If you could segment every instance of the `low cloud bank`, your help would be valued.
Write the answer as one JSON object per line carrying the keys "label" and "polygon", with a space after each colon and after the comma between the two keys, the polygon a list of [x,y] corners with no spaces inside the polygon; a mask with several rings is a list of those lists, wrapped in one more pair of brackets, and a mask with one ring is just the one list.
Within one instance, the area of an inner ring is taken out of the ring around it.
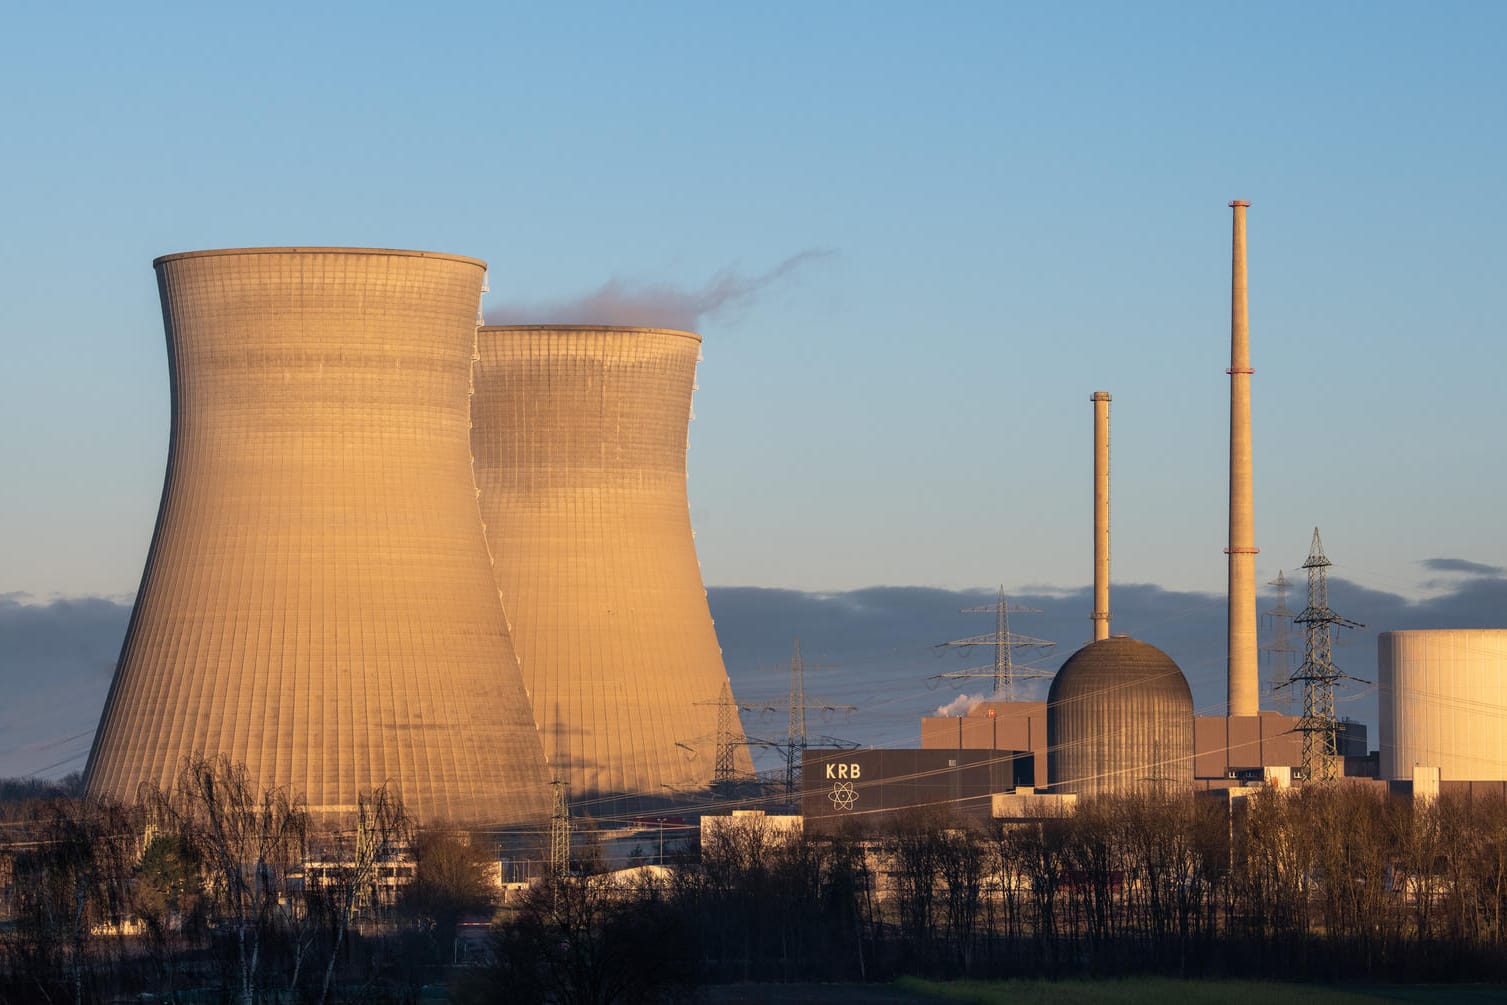
{"label": "low cloud bank", "polygon": [[[991,647],[941,648],[938,643],[993,631],[992,616],[960,613],[961,609],[994,603],[995,589],[951,590],[909,587],[876,587],[837,593],[739,587],[711,587],[708,596],[736,696],[745,703],[777,706],[788,698],[793,642],[800,640],[809,703],[856,704],[853,713],[810,713],[808,731],[870,745],[917,745],[921,716],[957,713],[990,692]],[[130,612],[130,603],[101,597],[35,602],[13,595],[0,597],[0,721],[0,777],[60,777],[83,767],[104,702]],[[1429,570],[1455,573],[1443,593],[1418,601],[1331,578],[1331,606],[1367,627],[1337,634],[1336,663],[1350,675],[1375,681],[1377,633],[1399,629],[1507,627],[1507,577],[1461,559]],[[1113,632],[1130,634],[1163,649],[1185,670],[1199,711],[1218,715],[1225,701],[1225,607],[1222,595],[1171,591],[1147,584],[1117,584],[1112,591]],[[1027,670],[1051,672],[1092,636],[1090,588],[1013,593],[1009,600],[1042,613],[1011,615],[1013,631],[1057,642],[1055,649],[1018,651],[1018,663]],[[1375,686],[1352,685],[1340,691],[1338,712],[1370,724],[1375,745]],[[753,737],[776,739],[788,728],[784,711],[744,712],[745,729]],[[1048,681],[1030,678],[1017,684],[1017,697],[1044,699]],[[944,681],[937,676],[979,666],[981,676]],[[1297,583],[1288,605],[1302,608],[1302,585]],[[772,764],[770,752],[755,752],[760,764]],[[1260,609],[1273,607],[1274,596],[1261,597]],[[1293,642],[1301,651],[1302,635],[1295,628]]]}

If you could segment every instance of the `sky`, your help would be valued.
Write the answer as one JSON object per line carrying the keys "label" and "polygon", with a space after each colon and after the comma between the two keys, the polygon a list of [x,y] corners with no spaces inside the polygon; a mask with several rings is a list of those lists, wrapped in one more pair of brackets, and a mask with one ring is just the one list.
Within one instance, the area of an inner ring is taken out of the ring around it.
{"label": "sky", "polygon": [[[0,248],[0,595],[19,606],[129,602],[141,574],[161,490],[169,421],[166,359],[151,259],[167,252],[255,245],[362,245],[447,251],[488,260],[490,320],[539,320],[537,312],[630,303],[635,323],[693,324],[704,338],[687,483],[700,560],[709,586],[794,591],[817,599],[880,586],[1063,596],[1090,581],[1091,392],[1112,392],[1114,580],[1192,597],[1225,589],[1230,199],[1248,199],[1258,581],[1300,565],[1318,525],[1338,577],[1420,611],[1461,587],[1429,562],[1507,567],[1507,535],[1500,530],[1503,342],[1499,306],[1507,210],[1496,191],[1507,165],[1507,8],[1499,4],[456,4],[65,5],[17,2],[0,34],[0,190],[7,194]],[[772,621],[764,637],[783,650],[792,626]]]}

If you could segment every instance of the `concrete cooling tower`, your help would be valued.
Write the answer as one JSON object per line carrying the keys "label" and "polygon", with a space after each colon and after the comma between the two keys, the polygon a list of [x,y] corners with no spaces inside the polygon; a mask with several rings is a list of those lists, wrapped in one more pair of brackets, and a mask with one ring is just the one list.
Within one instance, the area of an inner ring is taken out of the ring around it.
{"label": "concrete cooling tower", "polygon": [[[704,792],[715,777],[719,701],[728,683],[696,559],[686,492],[687,431],[700,338],[693,333],[658,329],[566,326],[510,326],[479,329],[472,436],[477,480],[497,579],[548,754],[569,783],[572,802],[584,813],[600,816],[639,813]],[[735,713],[730,721],[734,770],[747,774],[751,763]]]}
{"label": "concrete cooling tower", "polygon": [[484,263],[448,255],[364,249],[270,248],[173,254],[155,261],[164,313],[172,394],[171,440],[158,521],[121,656],[86,771],[89,793],[130,801],[143,781],[168,786],[187,754],[222,755],[245,764],[255,784],[286,786],[304,795],[316,813],[351,810],[362,792],[391,781],[416,819],[513,824],[548,816],[550,791],[543,751],[495,585],[476,498],[468,439],[470,376]]}

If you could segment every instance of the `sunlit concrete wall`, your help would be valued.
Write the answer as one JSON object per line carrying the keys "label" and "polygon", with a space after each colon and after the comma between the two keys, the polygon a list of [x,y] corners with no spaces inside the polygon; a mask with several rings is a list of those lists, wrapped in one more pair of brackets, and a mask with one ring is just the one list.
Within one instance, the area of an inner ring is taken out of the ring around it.
{"label": "sunlit concrete wall", "polygon": [[1192,696],[1185,677],[1172,659],[1154,646],[1125,636],[1113,636],[1084,646],[1065,662],[1053,679],[1047,702],[1048,771],[1053,793],[1089,796],[1192,787],[1194,777],[1194,722]]}
{"label": "sunlit concrete wall", "polygon": [[[700,337],[692,333],[657,329],[560,326],[482,327],[473,408],[476,473],[497,579],[549,755],[566,772],[576,810],[599,816],[639,812],[705,789],[714,777],[719,699],[727,680],[694,549],[686,486],[687,430]],[[751,771],[749,752],[741,744],[735,748],[737,769]],[[733,716],[734,740],[744,739]]]}
{"label": "sunlit concrete wall", "polygon": [[1034,786],[1045,790],[1049,784],[1047,746],[1046,703],[1027,701],[981,701],[970,707],[965,716],[924,716],[921,721],[921,745],[923,749],[947,748],[1012,750],[1030,753],[1034,759]]}
{"label": "sunlit concrete wall", "polygon": [[166,329],[173,407],[166,479],[156,529],[120,660],[87,769],[89,792],[129,800],[143,781],[167,785],[188,754],[229,755],[261,785],[288,785],[321,812],[349,809],[363,790],[391,781],[419,819],[512,823],[547,815],[550,795],[543,752],[490,568],[472,473],[468,436],[470,376],[483,263],[420,252],[285,248],[197,252],[156,261]]}
{"label": "sunlit concrete wall", "polygon": [[1384,779],[1410,779],[1415,765],[1441,768],[1443,779],[1449,782],[1507,780],[1507,629],[1449,630],[1388,631],[1378,637],[1378,681],[1380,770]]}

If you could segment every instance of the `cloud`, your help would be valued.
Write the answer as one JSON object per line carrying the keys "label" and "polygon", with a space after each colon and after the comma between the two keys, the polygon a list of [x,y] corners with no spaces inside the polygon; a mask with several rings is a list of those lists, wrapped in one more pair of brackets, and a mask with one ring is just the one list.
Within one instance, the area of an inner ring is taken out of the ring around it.
{"label": "cloud", "polygon": [[1420,564],[1431,571],[1481,576],[1499,576],[1507,574],[1507,569],[1456,558],[1437,557],[1421,560]]}
{"label": "cloud", "polygon": [[[937,681],[935,675],[991,662],[990,649],[958,650],[936,647],[939,642],[992,631],[991,616],[961,613],[962,608],[992,604],[995,589],[951,590],[905,587],[875,587],[838,594],[738,587],[709,587],[708,596],[737,699],[774,706],[774,712],[745,712],[745,727],[752,736],[782,736],[787,726],[778,705],[788,693],[791,639],[800,637],[807,692],[832,702],[856,704],[857,712],[810,724],[810,730],[873,746],[916,746],[922,716],[952,713],[974,701],[979,680]],[[1376,673],[1376,636],[1385,630],[1507,627],[1507,577],[1482,575],[1452,583],[1443,594],[1416,601],[1333,577],[1329,581],[1330,604],[1337,613],[1363,623],[1360,629],[1335,632],[1334,662],[1345,672],[1374,683]],[[1149,584],[1115,584],[1111,597],[1114,632],[1131,635],[1165,650],[1187,675],[1198,714],[1223,714],[1227,697],[1225,603],[1223,594],[1171,591]],[[1010,602],[1040,609],[1042,614],[1013,616],[1012,631],[1057,642],[1052,650],[1017,650],[1018,663],[1052,672],[1092,637],[1090,588],[1054,588],[1011,593]],[[1371,747],[1376,747],[1377,700],[1373,684],[1347,684],[1337,692],[1339,714],[1368,724]],[[1015,693],[1021,700],[1044,700],[1049,680],[1018,680]],[[1298,625],[1291,634],[1300,662],[1304,634]],[[1288,604],[1300,610],[1306,601],[1300,584]],[[1276,675],[1274,665],[1262,660],[1263,681]],[[1275,606],[1274,594],[1260,597],[1262,611]],[[1270,638],[1263,622],[1262,642]]]}
{"label": "cloud", "polygon": [[484,312],[488,324],[583,324],[696,329],[702,320],[728,315],[747,307],[773,286],[810,263],[836,254],[832,249],[808,249],[791,256],[765,272],[751,276],[725,268],[698,289],[684,289],[665,284],[637,283],[615,276],[587,294],[561,301],[538,303],[513,302],[490,307]]}
{"label": "cloud", "polygon": [[[808,702],[857,705],[855,713],[809,713],[808,731],[874,746],[914,747],[920,740],[920,718],[972,703],[982,680],[940,681],[936,675],[992,662],[990,649],[937,648],[940,642],[992,631],[992,616],[962,613],[960,609],[993,604],[996,589],[954,590],[914,587],[873,587],[834,594],[742,587],[709,587],[708,599],[738,701],[771,709],[742,714],[748,734],[773,740],[785,734],[793,641],[800,638]],[[24,603],[14,595],[0,599],[0,730],[0,776],[59,776],[81,768],[103,705],[131,605],[103,597]],[[1343,672],[1374,681],[1378,632],[1403,629],[1507,627],[1507,577],[1475,573],[1434,596],[1417,601],[1331,577],[1330,606],[1365,627],[1336,633],[1335,661]],[[1113,631],[1132,635],[1165,650],[1185,672],[1200,714],[1222,714],[1226,696],[1225,603],[1221,594],[1171,591],[1149,584],[1116,584],[1112,592]],[[1018,663],[1051,672],[1092,637],[1090,588],[1023,589],[1009,600],[1043,613],[1011,617],[1013,631],[1057,642],[1055,649],[1018,651]],[[1339,713],[1369,723],[1375,747],[1375,686],[1347,685],[1339,691]],[[1018,698],[1043,700],[1048,680],[1018,681]],[[1299,586],[1288,605],[1300,609],[1305,601]],[[759,764],[770,765],[768,751],[755,751]],[[1271,594],[1261,597],[1262,611],[1275,605]],[[1300,627],[1292,635],[1300,651],[1303,639]]]}
{"label": "cloud", "polygon": [[100,597],[61,599],[40,603],[22,595],[13,594],[0,597],[0,690],[7,697],[0,705],[0,777],[31,776],[58,777],[83,767],[108,690],[130,612],[130,604]]}

